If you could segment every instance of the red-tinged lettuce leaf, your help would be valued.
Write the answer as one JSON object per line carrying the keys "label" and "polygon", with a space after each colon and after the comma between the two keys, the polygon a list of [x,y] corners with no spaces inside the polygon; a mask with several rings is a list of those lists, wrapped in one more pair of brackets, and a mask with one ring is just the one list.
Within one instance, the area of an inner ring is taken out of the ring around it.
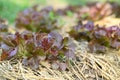
{"label": "red-tinged lettuce leaf", "polygon": [[0,48],[6,51],[7,51],[11,48],[9,46],[3,43],[1,43]]}
{"label": "red-tinged lettuce leaf", "polygon": [[42,56],[46,56],[44,49],[43,49],[40,47],[35,47],[35,49],[33,49],[33,53],[32,51],[33,55],[38,55],[42,57]]}
{"label": "red-tinged lettuce leaf", "polygon": [[98,28],[94,33],[95,38],[97,42],[101,45],[103,45],[109,47],[110,45],[110,40],[111,40],[108,35],[108,33],[104,27],[102,28]]}
{"label": "red-tinged lettuce leaf", "polygon": [[25,31],[21,33],[23,34],[19,35],[22,36],[20,37],[26,40],[28,40],[32,38],[33,38],[33,33],[32,33],[29,31]]}
{"label": "red-tinged lettuce leaf", "polygon": [[4,36],[2,39],[3,42],[7,45],[12,47],[16,46],[10,41],[12,41],[9,36],[8,34],[8,36]]}
{"label": "red-tinged lettuce leaf", "polygon": [[97,39],[99,39],[99,38],[107,36],[107,32],[105,28],[104,27],[100,28],[99,27],[95,30],[94,34]]}
{"label": "red-tinged lettuce leaf", "polygon": [[72,39],[70,38],[69,38],[67,46],[68,46],[68,49],[72,50],[74,53],[76,46],[76,44],[74,44]]}
{"label": "red-tinged lettuce leaf", "polygon": [[67,68],[67,64],[65,63],[59,63],[60,70],[65,71]]}
{"label": "red-tinged lettuce leaf", "polygon": [[1,40],[2,42],[11,47],[16,47],[17,46],[19,41],[18,42],[19,36],[20,35],[16,33],[14,34],[2,35]]}
{"label": "red-tinged lettuce leaf", "polygon": [[84,26],[81,20],[79,20],[77,25],[73,28],[75,31],[79,31],[80,29],[84,28]]}
{"label": "red-tinged lettuce leaf", "polygon": [[35,47],[34,41],[31,39],[32,40],[27,40],[25,44],[25,49],[30,53],[32,53]]}
{"label": "red-tinged lettuce leaf", "polygon": [[67,50],[65,53],[66,58],[71,59],[69,60],[74,59],[75,59],[75,55],[73,51],[71,50]]}
{"label": "red-tinged lettuce leaf", "polygon": [[53,62],[51,66],[52,66],[52,68],[56,70],[60,68],[58,67],[60,67],[58,62]]}
{"label": "red-tinged lettuce leaf", "polygon": [[12,49],[6,50],[2,48],[2,52],[0,58],[1,56],[1,60],[4,60],[12,57],[16,55],[18,50],[18,48],[17,47]]}
{"label": "red-tinged lettuce leaf", "polygon": [[61,48],[61,45],[63,38],[61,35],[56,32],[51,32],[51,34],[50,32],[48,36],[54,38],[55,40],[53,45],[57,47],[57,48]]}
{"label": "red-tinged lettuce leaf", "polygon": [[28,66],[28,60],[26,56],[22,61],[22,64],[26,66]]}
{"label": "red-tinged lettuce leaf", "polygon": [[87,22],[84,26],[87,31],[92,31],[94,28],[94,23],[92,21],[88,21],[90,22]]}
{"label": "red-tinged lettuce leaf", "polygon": [[93,20],[97,20],[105,17],[105,16],[109,16],[112,12],[112,9],[110,8],[112,8],[110,4],[109,3],[105,3],[101,4],[100,3],[96,3],[96,4],[90,7],[90,19],[94,18],[93,19]]}
{"label": "red-tinged lettuce leaf", "polygon": [[47,35],[46,33],[36,33],[36,35],[35,33],[33,37],[34,39],[35,44],[36,48],[37,46],[41,46],[41,40],[45,37],[46,39]]}
{"label": "red-tinged lettuce leaf", "polygon": [[88,46],[90,50],[90,52],[93,52],[91,53],[96,52],[100,52],[104,53],[106,51],[106,47],[101,45],[100,44],[95,42],[96,41],[91,41]]}
{"label": "red-tinged lettuce leaf", "polygon": [[11,57],[12,57],[16,55],[18,50],[17,46],[16,48],[15,48],[9,51],[11,52],[8,53],[10,58]]}
{"label": "red-tinged lettuce leaf", "polygon": [[22,65],[29,66],[30,66],[30,68],[34,69],[38,69],[39,67],[39,63],[40,61],[39,56],[33,56],[35,57],[28,58],[24,58],[22,62],[24,64]]}
{"label": "red-tinged lettuce leaf", "polygon": [[116,31],[116,30],[120,28],[117,26],[111,26],[107,28],[106,27],[107,31],[112,32]]}
{"label": "red-tinged lettuce leaf", "polygon": [[120,28],[118,28],[114,33],[114,39],[120,39]]}
{"label": "red-tinged lettuce leaf", "polygon": [[57,47],[52,47],[49,52],[54,56],[58,56],[59,52],[58,54],[59,50]]}
{"label": "red-tinged lettuce leaf", "polygon": [[94,23],[91,21],[90,21],[85,24],[84,24],[80,21],[79,20],[77,26],[74,26],[72,30],[69,32],[70,36],[74,37],[77,41],[78,40],[84,39],[89,41],[92,36],[92,34],[95,28]]}
{"label": "red-tinged lettuce leaf", "polygon": [[120,47],[120,42],[118,41],[113,41],[111,44],[112,47],[116,49],[119,49]]}
{"label": "red-tinged lettuce leaf", "polygon": [[67,47],[65,48],[67,49],[71,49],[69,50],[75,51],[75,49],[76,45],[74,44],[72,39],[69,37],[65,37],[62,42],[63,46]]}
{"label": "red-tinged lettuce leaf", "polygon": [[46,51],[52,47],[53,43],[53,39],[49,38],[43,38],[41,42],[41,47],[42,47],[44,51]]}

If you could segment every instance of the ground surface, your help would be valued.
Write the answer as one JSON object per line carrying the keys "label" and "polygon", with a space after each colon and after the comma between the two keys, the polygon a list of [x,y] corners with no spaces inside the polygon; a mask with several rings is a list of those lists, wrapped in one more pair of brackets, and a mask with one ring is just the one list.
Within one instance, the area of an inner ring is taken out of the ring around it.
{"label": "ground surface", "polygon": [[[77,46],[75,51],[76,59],[73,63],[69,65],[68,70],[64,71],[62,71],[51,69],[50,64],[46,61],[41,62],[38,70],[32,70],[31,68],[24,66],[23,65],[21,62],[22,61],[21,59],[11,58],[10,60],[0,61],[0,79],[3,80],[9,79],[12,80],[53,80],[94,80],[120,80],[120,50],[113,49],[109,49],[103,54],[90,53],[89,50],[87,41],[79,41],[73,40],[73,41]],[[0,7],[2,4],[2,11],[4,12],[0,13],[0,14],[3,18],[7,18],[10,23],[11,23],[14,21],[16,14],[19,10],[22,10],[32,5],[32,2],[29,2],[29,0],[26,0],[25,2],[22,0],[20,1],[22,2],[11,0],[6,3],[7,0],[1,0]],[[105,25],[109,26],[114,25],[114,24],[119,25],[120,21],[120,19],[112,16],[108,16],[103,19],[96,21],[95,20],[95,24],[98,24],[102,26]],[[63,26],[62,30],[58,31],[60,33],[64,36],[68,36],[68,34],[64,32],[66,32],[70,31],[70,27],[67,26],[74,26],[76,23],[76,17],[63,17],[63,18],[66,22],[67,23]],[[41,0],[40,3],[43,4],[47,3],[48,6],[49,4],[53,5],[55,9],[60,7],[60,8],[65,6],[68,4],[76,4],[81,3],[79,4],[83,4],[87,1],[83,2],[78,0],[77,1],[72,3],[72,0],[65,0],[59,1],[64,4],[59,4],[59,6],[58,7],[58,2],[56,2],[56,0],[49,2],[46,0],[48,2],[44,2],[43,0]],[[13,30],[10,28],[9,32],[15,33],[15,30]],[[35,3],[33,4],[37,3],[37,0],[34,2],[33,3]],[[9,10],[10,10],[11,11],[6,11]],[[25,5],[20,5],[23,4]],[[7,5],[6,7],[4,6]],[[65,2],[62,2],[63,1]],[[8,8],[9,6],[9,9]]]}

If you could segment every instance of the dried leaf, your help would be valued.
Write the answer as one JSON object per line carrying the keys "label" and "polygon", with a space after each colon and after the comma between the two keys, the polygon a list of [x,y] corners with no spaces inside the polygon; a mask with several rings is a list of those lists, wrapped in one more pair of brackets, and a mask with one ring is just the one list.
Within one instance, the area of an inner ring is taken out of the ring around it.
{"label": "dried leaf", "polygon": [[9,55],[6,51],[2,50],[2,53],[0,57],[0,61],[7,59]]}

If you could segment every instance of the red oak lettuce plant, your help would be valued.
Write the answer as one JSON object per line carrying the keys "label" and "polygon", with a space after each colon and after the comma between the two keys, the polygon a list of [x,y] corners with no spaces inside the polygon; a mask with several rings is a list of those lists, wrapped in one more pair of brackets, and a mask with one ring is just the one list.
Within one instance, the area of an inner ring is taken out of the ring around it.
{"label": "red oak lettuce plant", "polygon": [[73,29],[68,33],[77,40],[83,39],[88,41],[89,43],[89,47],[92,53],[93,52],[104,52],[106,49],[106,47],[111,47],[116,49],[120,48],[120,28],[118,26],[114,26],[106,27],[105,26],[101,27],[98,25],[94,25],[94,23],[90,21],[85,24],[84,24],[80,21],[79,20],[78,25],[75,26],[74,29]]}
{"label": "red oak lettuce plant", "polygon": [[61,20],[60,16],[59,16],[55,13],[53,8],[51,7],[46,7],[40,10],[39,11],[39,6],[34,6],[34,7],[27,9],[22,12],[19,13],[16,19],[16,25],[14,25],[18,28],[24,28],[31,31],[38,32],[38,31],[49,32],[52,30],[59,29],[63,24],[64,23],[63,20]]}
{"label": "red oak lettuce plant", "polygon": [[24,32],[20,34],[18,32],[14,34],[4,35],[1,36],[0,45],[1,50],[2,48],[1,59],[2,60],[8,59],[14,56],[15,57],[19,56],[19,58],[22,57],[23,59],[23,64],[27,66],[28,64],[31,68],[35,69],[38,68],[40,61],[46,61],[46,60],[51,64],[54,69],[57,69],[66,70],[67,66],[67,62],[75,58],[74,51],[75,51],[75,47],[73,43],[72,43],[70,38],[66,37],[64,38],[59,34],[56,32],[52,32],[48,34],[46,33],[34,33],[27,31]]}
{"label": "red oak lettuce plant", "polygon": [[68,15],[70,12],[77,15],[77,18],[80,19],[93,20],[93,21],[101,19],[112,14],[112,12],[113,6],[109,3],[99,3],[95,2],[97,3],[90,3],[85,6],[79,6],[81,5],[73,6],[69,6],[64,9],[60,9],[56,11],[58,14],[64,15]]}
{"label": "red oak lettuce plant", "polygon": [[75,14],[78,16],[76,18],[84,20],[90,20],[94,21],[102,19],[113,14],[117,17],[119,17],[120,11],[120,5],[116,3],[112,2],[108,2],[104,3],[94,2],[95,3],[91,2],[93,3],[89,3],[84,6],[79,5],[73,6],[67,6],[66,8],[62,9],[60,9],[56,10],[56,13],[60,15],[66,15],[66,16],[70,14]]}

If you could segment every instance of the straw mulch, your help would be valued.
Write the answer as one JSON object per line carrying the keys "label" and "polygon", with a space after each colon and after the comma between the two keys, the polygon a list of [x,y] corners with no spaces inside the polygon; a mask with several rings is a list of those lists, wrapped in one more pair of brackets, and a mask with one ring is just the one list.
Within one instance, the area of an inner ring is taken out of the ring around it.
{"label": "straw mulch", "polygon": [[78,45],[77,46],[75,54],[76,52],[76,61],[73,61],[72,65],[69,65],[68,69],[67,71],[63,71],[55,70],[51,69],[49,64],[46,62],[41,62],[38,70],[33,70],[28,67],[22,65],[21,60],[15,59],[14,58],[10,60],[0,62],[0,80],[120,80],[120,57],[116,55],[118,55],[118,51],[113,51],[113,49],[111,53],[111,51],[106,52],[106,54],[96,54],[88,53],[87,50],[88,50],[87,46],[87,42],[74,42]]}

